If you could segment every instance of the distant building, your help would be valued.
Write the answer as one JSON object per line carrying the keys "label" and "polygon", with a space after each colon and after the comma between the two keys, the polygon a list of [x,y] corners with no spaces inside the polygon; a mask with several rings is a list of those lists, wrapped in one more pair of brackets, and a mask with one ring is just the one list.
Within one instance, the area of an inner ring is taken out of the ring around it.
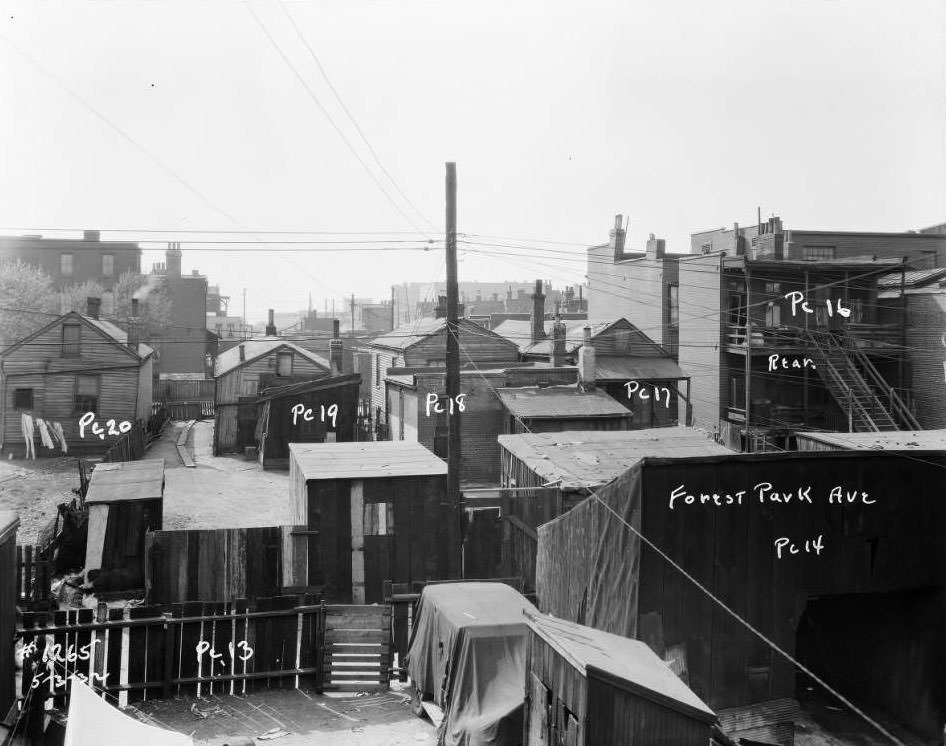
{"label": "distant building", "polygon": [[[36,455],[60,455],[66,452],[104,452],[127,429],[121,425],[151,418],[153,349],[138,340],[136,322],[132,319],[127,333],[115,325],[99,318],[100,299],[90,297],[87,315],[71,312],[59,317],[0,353],[0,375],[2,390],[2,427],[0,431],[0,448],[7,453],[25,453],[24,427],[25,417],[33,423],[30,427]],[[43,446],[37,418],[57,430],[61,427],[65,446],[52,434],[53,449]],[[91,422],[80,427],[80,420],[90,412],[102,434],[95,433]]]}
{"label": "distant building", "polygon": [[41,269],[52,277],[55,289],[60,290],[70,285],[96,281],[106,290],[110,289],[122,274],[129,272],[140,273],[142,251],[137,243],[130,242],[102,241],[98,230],[86,230],[81,239],[47,238],[39,235],[9,236],[0,237],[0,259],[18,259]]}
{"label": "distant building", "polygon": [[194,269],[189,275],[182,274],[181,264],[182,252],[178,243],[170,243],[166,252],[166,263],[156,264],[151,275],[162,280],[169,302],[170,322],[167,328],[152,333],[151,341],[157,352],[157,373],[162,374],[176,374],[187,373],[209,375],[208,356],[213,345],[209,345],[206,333],[206,310],[208,302],[208,280]]}

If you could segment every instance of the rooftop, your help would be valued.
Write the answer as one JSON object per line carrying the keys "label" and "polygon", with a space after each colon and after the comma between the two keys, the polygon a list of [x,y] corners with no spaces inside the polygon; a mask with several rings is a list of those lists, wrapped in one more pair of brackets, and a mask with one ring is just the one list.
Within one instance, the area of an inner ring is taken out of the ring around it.
{"label": "rooftop", "polygon": [[[329,361],[281,337],[268,337],[266,338],[250,338],[224,351],[217,356],[215,368],[215,376],[220,376],[270,353],[281,347],[289,349],[307,359],[324,368],[327,373],[330,369]],[[240,351],[243,347],[245,359],[240,361]]]}
{"label": "rooftop", "polygon": [[[111,322],[83,315],[83,319],[93,326],[97,328],[120,344],[127,345],[127,333],[119,327]],[[143,342],[139,342],[138,354],[141,358],[145,358],[152,354],[153,349]]]}
{"label": "rooftop", "polygon": [[358,479],[383,477],[447,475],[447,463],[436,456],[421,444],[409,441],[371,441],[365,442],[331,443],[293,443],[289,445],[291,462],[300,470],[305,480]]}
{"label": "rooftop", "polygon": [[946,429],[922,431],[898,431],[853,433],[841,432],[797,432],[797,437],[828,445],[834,446],[840,450],[887,450],[946,451]]}
{"label": "rooftop", "polygon": [[557,386],[537,387],[496,388],[498,396],[507,410],[516,417],[527,419],[614,417],[631,418],[631,411],[602,390],[582,391],[576,386]]}
{"label": "rooftop", "polygon": [[710,439],[702,431],[683,427],[672,427],[625,431],[577,431],[508,435],[500,435],[498,439],[501,446],[547,482],[561,482],[561,489],[573,491],[605,484],[622,474],[635,463],[644,457],[701,456],[732,454],[731,450]]}
{"label": "rooftop", "polygon": [[123,502],[128,501],[162,499],[165,479],[163,459],[146,459],[146,460],[97,464],[93,471],[85,502],[89,504]]}
{"label": "rooftop", "polygon": [[541,614],[530,615],[529,626],[554,649],[587,677],[601,671],[617,680],[618,685],[658,704],[710,723],[716,720],[716,714],[643,642]]}
{"label": "rooftop", "polygon": [[682,370],[672,358],[668,357],[644,356],[611,356],[597,355],[595,361],[595,377],[597,381],[619,381],[624,382],[632,380],[650,381],[655,380],[675,380],[689,378],[688,374]]}

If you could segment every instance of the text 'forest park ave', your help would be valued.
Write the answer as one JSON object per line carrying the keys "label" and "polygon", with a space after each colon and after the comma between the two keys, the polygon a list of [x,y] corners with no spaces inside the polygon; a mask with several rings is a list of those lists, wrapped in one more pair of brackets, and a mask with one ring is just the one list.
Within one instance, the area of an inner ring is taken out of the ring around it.
{"label": "text 'forest park ave'", "polygon": [[[774,488],[771,483],[762,482],[755,485],[749,490],[741,490],[731,493],[719,493],[691,492],[682,484],[670,491],[668,507],[672,510],[681,505],[741,506],[749,500],[753,500],[762,504],[769,503],[787,504],[792,502],[814,504],[810,486],[800,486],[788,491]],[[867,491],[846,489],[840,485],[831,488],[823,498],[830,504],[844,505],[857,503],[868,505],[876,503]]]}

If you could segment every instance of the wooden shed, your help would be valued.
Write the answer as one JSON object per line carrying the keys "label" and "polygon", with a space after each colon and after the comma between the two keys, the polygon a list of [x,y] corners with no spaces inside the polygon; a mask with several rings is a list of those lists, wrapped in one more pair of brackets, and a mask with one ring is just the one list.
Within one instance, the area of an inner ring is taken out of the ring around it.
{"label": "wooden shed", "polygon": [[457,577],[459,561],[459,517],[445,505],[447,464],[418,443],[377,441],[352,443],[290,444],[290,481],[295,525],[306,525],[309,537],[308,558],[308,586],[322,586],[325,600],[350,604],[382,602],[384,580],[400,583]]}
{"label": "wooden shed", "polygon": [[89,509],[88,532],[85,567],[86,573],[97,569],[105,590],[125,590],[144,587],[145,536],[147,532],[162,529],[163,490],[165,481],[163,458],[146,460],[98,464],[93,471],[85,501]]}
{"label": "wooden shed", "polygon": [[526,678],[525,745],[530,746],[549,746],[560,743],[572,746],[610,746],[614,744],[647,744],[651,746],[705,746],[710,743],[711,729],[717,715],[643,642],[541,614],[529,615],[530,641]]}
{"label": "wooden shed", "polygon": [[0,511],[0,720],[7,713],[15,697],[15,681],[14,648],[13,644],[18,590],[17,585],[18,571],[16,553],[16,537],[19,520],[17,514],[12,511]]}

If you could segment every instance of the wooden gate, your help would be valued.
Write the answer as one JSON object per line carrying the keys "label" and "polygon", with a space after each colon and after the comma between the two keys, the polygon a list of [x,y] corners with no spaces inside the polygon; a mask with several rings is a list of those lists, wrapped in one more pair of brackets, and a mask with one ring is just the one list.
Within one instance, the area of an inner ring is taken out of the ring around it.
{"label": "wooden gate", "polygon": [[392,664],[391,621],[391,606],[332,605],[324,607],[323,690],[348,691],[376,691],[387,690]]}

